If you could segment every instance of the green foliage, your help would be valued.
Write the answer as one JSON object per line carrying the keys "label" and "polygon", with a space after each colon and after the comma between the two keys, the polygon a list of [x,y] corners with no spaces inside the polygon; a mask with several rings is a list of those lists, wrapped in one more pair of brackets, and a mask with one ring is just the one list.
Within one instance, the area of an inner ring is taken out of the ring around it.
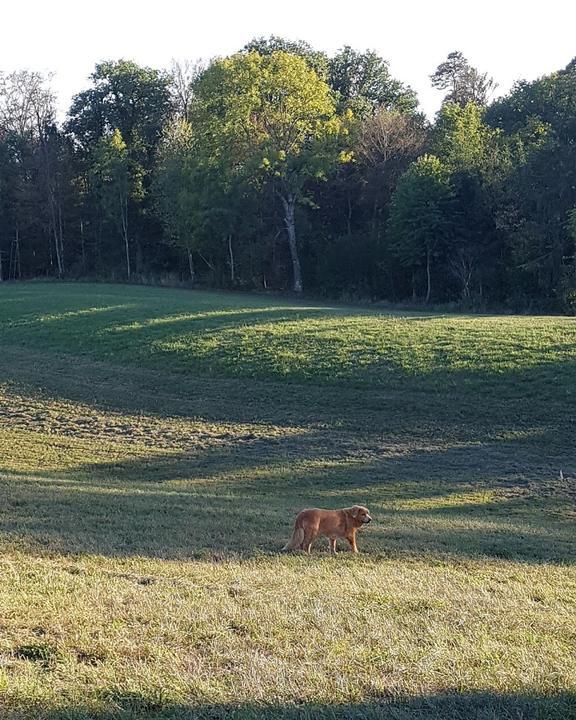
{"label": "green foliage", "polygon": [[[177,121],[167,130],[159,151],[154,186],[159,211],[169,236],[188,251],[191,275],[194,280],[192,252],[205,252],[212,256],[216,253],[222,255],[227,243],[229,253],[233,237],[248,226],[247,210],[251,207],[251,188],[242,175],[220,158],[211,154],[206,144],[199,142],[190,123],[186,121]],[[229,256],[231,282],[235,281],[234,257]]]}
{"label": "green foliage", "polygon": [[454,235],[454,222],[451,211],[454,195],[447,166],[442,163],[440,159],[432,155],[424,155],[416,161],[400,179],[392,199],[389,226],[390,238],[395,252],[404,265],[412,267],[426,266],[427,276],[427,285],[425,303],[429,301],[431,294],[431,267],[434,261],[445,254]]}
{"label": "green foliage", "polygon": [[345,46],[329,61],[329,84],[337,94],[341,111],[349,109],[357,116],[370,115],[380,108],[391,111],[414,112],[419,104],[415,92],[391,76],[386,61],[373,51],[358,52],[349,46]]}
{"label": "green foliage", "polygon": [[202,75],[195,89],[196,95],[191,116],[192,124],[215,158],[224,160],[237,172],[245,171],[256,177],[266,174],[299,191],[307,176],[318,177],[325,173],[324,141],[339,134],[342,126],[335,114],[335,109],[328,87],[300,57],[280,51],[276,51],[265,57],[255,52],[217,61]]}
{"label": "green foliage", "polygon": [[[92,84],[90,88],[74,97],[65,129],[73,138],[76,154],[77,184],[84,190],[84,201],[79,209],[75,231],[81,238],[82,264],[86,273],[86,250],[91,249],[93,270],[99,271],[101,267],[117,267],[121,258],[110,238],[110,225],[106,226],[104,238],[102,219],[114,218],[113,231],[120,224],[124,238],[127,272],[131,275],[128,253],[128,215],[135,245],[135,270],[140,275],[143,269],[144,249],[148,250],[149,257],[153,257],[158,253],[157,222],[152,215],[153,202],[150,193],[150,180],[155,161],[156,149],[173,109],[169,74],[125,60],[99,63],[91,77]],[[103,179],[103,167],[112,162],[114,151],[110,139],[117,130],[126,148],[116,157],[115,183],[117,188],[125,186],[120,194],[114,192],[113,185]],[[124,207],[120,214],[109,209],[118,202]]]}
{"label": "green foliage", "polygon": [[159,211],[166,226],[169,237],[177,241],[187,248],[193,247],[197,234],[197,229],[200,223],[197,218],[200,202],[199,196],[203,188],[200,170],[192,165],[192,130],[186,119],[174,123],[167,131],[159,149],[158,158],[155,175],[155,190]]}
{"label": "green foliage", "polygon": [[[174,62],[170,74],[123,60],[97,64],[88,88],[74,98],[65,126],[54,123],[54,101],[48,78],[31,71],[0,75],[0,272],[4,279],[36,276],[117,278],[124,265],[132,279],[171,282],[193,278],[209,285],[301,291],[304,284],[311,292],[335,296],[398,301],[429,297],[434,274],[434,300],[482,309],[488,306],[566,310],[566,292],[571,290],[574,242],[565,219],[576,204],[576,63],[535,81],[517,83],[511,93],[488,106],[493,81],[470,65],[461,53],[451,53],[433,75],[433,84],[447,93],[433,124],[419,114],[414,93],[390,74],[387,61],[372,51],[357,51],[346,45],[331,58],[304,42],[272,37],[252,40],[240,53],[211,63]],[[412,197],[414,216],[405,213],[401,225],[393,201],[400,178],[420,156],[435,155],[446,169],[451,195],[440,211],[432,182],[430,203]],[[400,225],[419,227],[418,241],[407,232],[397,241]],[[420,237],[432,220],[426,242]],[[124,241],[124,253],[118,241],[119,228]]]}
{"label": "green foliage", "polygon": [[470,102],[462,106],[452,102],[446,102],[438,113],[432,136],[432,148],[449,169],[454,195],[451,211],[454,234],[454,242],[446,259],[449,274],[458,285],[461,302],[468,304],[479,300],[486,289],[492,293],[501,280],[499,276],[500,268],[493,256],[499,240],[495,211],[511,167],[509,148],[502,141],[501,134],[484,123],[485,109],[476,103]]}
{"label": "green foliage", "polygon": [[444,99],[444,103],[457,104],[464,107],[469,103],[474,103],[483,106],[487,104],[490,95],[496,87],[494,80],[485,73],[480,73],[476,68],[472,67],[462,53],[457,51],[449,53],[447,60],[440,64],[431,77],[432,84],[435,88],[448,91]]}
{"label": "green foliage", "polygon": [[196,85],[191,120],[203,153],[207,153],[211,164],[221,169],[224,174],[256,183],[271,183],[282,202],[292,262],[294,290],[299,292],[303,289],[296,241],[294,211],[295,203],[306,199],[306,181],[323,179],[339,161],[346,161],[340,139],[348,130],[337,115],[329,87],[302,58],[282,51],[276,51],[266,56],[251,52],[215,62],[200,78]]}
{"label": "green foliage", "polygon": [[131,156],[118,128],[111,135],[102,137],[95,149],[94,156],[94,162],[91,169],[93,184],[101,206],[104,216],[114,224],[123,241],[126,258],[126,269],[129,280],[131,276],[131,267],[129,241],[129,225],[130,207],[137,207],[144,197],[144,191],[142,181],[144,173],[143,168]]}
{"label": "green foliage", "polygon": [[566,263],[562,280],[561,291],[561,299],[567,312],[576,315],[576,206],[568,212],[566,226],[567,231],[572,243],[570,249],[572,254],[565,258]]}
{"label": "green foliage", "polygon": [[249,53],[256,52],[262,56],[267,56],[279,51],[302,57],[317,74],[321,78],[326,80],[328,76],[330,60],[324,52],[316,50],[307,42],[300,40],[295,41],[286,39],[279,36],[271,35],[272,36],[255,38],[244,46],[243,51]]}
{"label": "green foliage", "polygon": [[128,149],[120,131],[117,127],[112,134],[102,138],[96,149],[97,158],[96,165],[97,171],[101,178],[103,183],[112,183],[122,187],[124,194],[131,195],[135,200],[141,196],[142,190],[140,174],[136,172],[130,172],[134,167],[130,160]]}
{"label": "green foliage", "polygon": [[93,87],[75,96],[71,105],[67,127],[84,150],[89,153],[102,137],[119,130],[129,148],[139,147],[144,157],[151,158],[151,153],[160,139],[165,124],[171,113],[170,79],[168,74],[124,60],[98,63],[91,77]]}
{"label": "green foliage", "polygon": [[576,117],[576,57],[564,69],[530,82],[526,81],[518,82],[509,95],[494,102],[488,110],[487,115],[489,121],[493,126],[501,128],[509,134],[520,132],[535,121],[553,128],[559,139],[574,137]]}
{"label": "green foliage", "polygon": [[563,70],[532,82],[519,82],[510,95],[496,102],[487,112],[487,119],[493,125],[506,133],[515,151],[514,162],[506,182],[507,239],[515,264],[512,277],[519,293],[549,297],[551,303],[562,297],[566,279],[570,274],[573,245],[565,219],[576,203],[576,65],[573,61]]}
{"label": "green foliage", "polygon": [[463,106],[453,103],[445,103],[439,112],[433,131],[432,148],[433,152],[447,164],[452,171],[479,172],[483,171],[490,157],[489,153],[490,145],[495,139],[497,133],[484,123],[484,109],[476,103],[470,102]]}
{"label": "green foliage", "polygon": [[116,218],[120,213],[123,206],[130,200],[136,203],[142,200],[144,191],[142,183],[143,169],[130,157],[127,146],[118,128],[110,135],[102,138],[95,149],[95,160],[92,171],[94,176],[95,184],[102,200],[105,210],[111,217]]}
{"label": "green foliage", "polygon": [[566,227],[568,231],[569,235],[576,245],[576,207],[575,207],[569,211],[567,216]]}

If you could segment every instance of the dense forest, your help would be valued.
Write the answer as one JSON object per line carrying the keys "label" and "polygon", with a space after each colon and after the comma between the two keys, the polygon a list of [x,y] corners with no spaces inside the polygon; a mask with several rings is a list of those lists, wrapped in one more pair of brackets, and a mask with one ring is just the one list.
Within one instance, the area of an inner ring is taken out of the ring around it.
{"label": "dense forest", "polygon": [[424,118],[414,91],[390,75],[388,63],[376,54],[345,47],[331,58],[306,44],[272,37],[254,40],[235,55],[205,63],[175,63],[170,70],[158,70],[121,60],[97,64],[86,89],[74,97],[64,122],[58,123],[50,77],[26,70],[0,75],[0,279],[54,278],[199,284],[203,286],[291,291],[343,299],[444,304],[465,308],[576,312],[576,59],[563,69],[532,82],[518,81],[509,94],[493,101],[495,82],[456,51],[431,73],[430,82],[445,95],[433,123]]}

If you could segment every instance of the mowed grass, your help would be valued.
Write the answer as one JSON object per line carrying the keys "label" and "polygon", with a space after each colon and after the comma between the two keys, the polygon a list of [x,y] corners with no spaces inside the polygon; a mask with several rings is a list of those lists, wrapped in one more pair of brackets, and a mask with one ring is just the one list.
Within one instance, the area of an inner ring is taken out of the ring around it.
{"label": "mowed grass", "polygon": [[65,292],[54,292],[46,285],[30,285],[20,291],[0,320],[0,326],[7,343],[64,351],[101,360],[204,375],[336,383],[362,387],[396,387],[398,379],[408,375],[416,386],[435,390],[438,379],[454,385],[476,381],[483,382],[487,374],[551,372],[550,380],[561,361],[575,362],[575,321],[562,318],[450,316],[419,313],[388,313],[276,301],[265,297],[195,292],[192,300],[185,292],[116,286],[68,286]]}
{"label": "mowed grass", "polygon": [[[489,317],[390,312],[302,303],[267,297],[116,286],[32,284],[0,285],[0,717],[41,719],[184,718],[390,718],[576,718],[576,413],[576,322],[563,317]],[[329,556],[325,542],[318,542],[311,557],[281,555],[295,513],[304,506],[340,507],[355,503],[367,504],[376,520],[359,536],[360,555]]]}

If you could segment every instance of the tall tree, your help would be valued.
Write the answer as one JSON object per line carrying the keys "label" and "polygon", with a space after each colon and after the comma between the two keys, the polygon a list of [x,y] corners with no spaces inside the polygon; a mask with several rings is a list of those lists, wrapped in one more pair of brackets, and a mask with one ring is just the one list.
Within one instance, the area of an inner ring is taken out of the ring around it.
{"label": "tall tree", "polygon": [[228,172],[229,168],[205,151],[205,147],[195,136],[194,130],[188,121],[177,121],[170,126],[160,147],[154,185],[159,212],[169,237],[186,251],[191,281],[195,280],[194,254],[199,255],[211,270],[215,270],[213,263],[208,259],[209,255],[227,256],[230,283],[235,284],[237,278],[234,245],[234,236],[245,223],[247,212],[247,187],[240,175]]}
{"label": "tall tree", "polygon": [[517,82],[509,94],[495,101],[487,111],[487,123],[510,134],[519,133],[534,127],[534,120],[551,128],[560,139],[570,141],[576,133],[576,56],[565,68],[530,82],[524,81]]}
{"label": "tall tree", "polygon": [[494,139],[496,133],[484,122],[485,111],[481,106],[473,102],[469,102],[464,106],[453,103],[445,103],[439,112],[432,135],[432,151],[448,164],[453,171],[480,171],[489,158],[489,145]]}
{"label": "tall tree", "polygon": [[576,315],[576,206],[568,212],[566,223],[566,228],[571,241],[571,245],[567,259],[567,262],[561,290],[561,300],[564,306],[571,314]]}
{"label": "tall tree", "polygon": [[336,114],[329,87],[301,57],[280,51],[265,56],[252,52],[214,62],[201,77],[195,88],[195,100],[191,115],[192,126],[200,133],[202,143],[211,149],[213,157],[226,158],[231,172],[240,172],[257,180],[271,182],[282,205],[293,271],[293,291],[300,293],[303,289],[301,266],[296,234],[296,204],[306,200],[306,184],[309,179],[325,176],[341,157],[340,136],[343,126]]}
{"label": "tall tree", "polygon": [[445,61],[440,64],[431,76],[432,86],[440,90],[447,90],[444,100],[445,103],[454,103],[463,106],[470,102],[485,106],[497,86],[494,80],[486,73],[481,73],[471,65],[460,51],[450,52]]}
{"label": "tall tree", "polygon": [[506,231],[512,259],[510,274],[519,294],[531,297],[548,298],[555,303],[559,295],[566,264],[572,253],[572,243],[566,224],[567,213],[576,205],[576,58],[562,70],[530,82],[519,82],[507,96],[497,101],[487,110],[487,121],[507,136],[513,162],[505,187]]}
{"label": "tall tree", "polygon": [[364,196],[372,206],[375,214],[381,217],[384,210],[389,204],[391,195],[399,178],[416,159],[424,152],[428,139],[428,129],[420,116],[382,109],[373,116],[367,119],[361,126],[355,148],[356,163],[364,182]]}
{"label": "tall tree", "polygon": [[[493,275],[496,267],[498,254],[496,250],[499,239],[496,222],[498,186],[502,181],[503,159],[500,155],[499,134],[484,122],[485,109],[472,101],[463,106],[451,102],[444,104],[438,114],[432,136],[431,151],[438,156],[449,170],[455,198],[453,205],[455,237],[447,262],[449,271],[459,284],[462,301],[467,303],[471,300],[473,283],[478,296],[482,295],[488,282],[488,275]],[[492,268],[492,273],[487,273],[486,268]]]}
{"label": "tall tree", "polygon": [[387,62],[373,51],[358,52],[349,46],[345,46],[329,61],[329,84],[338,95],[341,110],[350,109],[359,116],[373,114],[378,108],[408,112],[414,112],[419,104],[414,91],[391,76]]}
{"label": "tall tree", "polygon": [[399,182],[392,201],[389,230],[396,254],[404,265],[414,270],[424,265],[426,277],[426,290],[424,302],[429,303],[432,291],[432,272],[434,264],[445,254],[448,246],[453,237],[453,231],[450,205],[454,197],[447,169],[436,156],[426,155],[418,159],[402,177]]}
{"label": "tall tree", "polygon": [[[159,224],[153,212],[153,202],[149,192],[156,151],[166,124],[172,115],[173,107],[169,74],[125,60],[99,63],[91,77],[91,87],[73,98],[66,128],[73,138],[78,158],[79,183],[91,187],[92,167],[96,160],[95,153],[102,150],[102,142],[111,137],[117,129],[122,139],[129,162],[138,167],[141,174],[141,196],[137,203],[130,202],[131,239],[135,247],[134,261],[136,270],[141,272],[146,261],[150,264],[158,253]],[[106,243],[106,237],[102,233],[101,194],[88,192],[87,199],[93,200],[94,211],[90,213],[90,202],[85,209],[89,221],[83,226],[96,248],[96,256],[101,256],[101,249]]]}
{"label": "tall tree", "polygon": [[174,112],[179,119],[187,119],[191,106],[193,94],[193,86],[196,81],[205,68],[204,63],[199,60],[195,61],[185,60],[173,60],[171,64],[170,73],[170,89],[172,97],[172,104]]}
{"label": "tall tree", "polygon": [[154,191],[158,210],[169,239],[185,249],[188,260],[191,283],[196,279],[193,259],[193,251],[197,242],[201,220],[198,216],[201,208],[201,196],[204,186],[198,164],[194,163],[192,128],[184,118],[175,122],[168,128],[159,149],[155,174]]}
{"label": "tall tree", "polygon": [[307,42],[300,40],[291,40],[283,38],[279,36],[272,35],[268,37],[261,37],[255,38],[245,45],[242,51],[247,53],[256,52],[263,56],[267,56],[277,52],[285,52],[303,58],[314,71],[323,79],[327,80],[329,71],[329,61],[328,57],[324,52],[316,50]]}
{"label": "tall tree", "polygon": [[[55,124],[55,100],[50,85],[51,78],[40,73],[23,70],[0,76],[0,137],[6,144],[8,154],[12,159],[16,174],[11,182],[14,231],[19,253],[20,230],[26,226],[29,231],[34,224],[30,216],[36,213],[49,229],[47,240],[49,259],[55,252],[57,276],[61,277],[64,272],[64,247],[62,213],[62,186],[59,165],[60,156],[64,144],[63,139]],[[44,235],[41,227],[35,227],[35,234]],[[36,204],[34,211],[29,205]]]}
{"label": "tall tree", "polygon": [[67,127],[79,145],[86,151],[95,148],[100,139],[118,129],[128,148],[136,148],[150,160],[162,134],[163,128],[172,113],[172,101],[169,74],[125,60],[99,63],[91,75],[92,87],[74,97],[69,113]]}
{"label": "tall tree", "polygon": [[95,163],[92,170],[100,199],[105,213],[117,228],[123,241],[126,265],[126,273],[129,281],[132,276],[132,268],[130,246],[129,218],[130,202],[139,202],[142,198],[142,170],[131,158],[120,132],[117,128],[111,135],[102,137],[95,151]]}

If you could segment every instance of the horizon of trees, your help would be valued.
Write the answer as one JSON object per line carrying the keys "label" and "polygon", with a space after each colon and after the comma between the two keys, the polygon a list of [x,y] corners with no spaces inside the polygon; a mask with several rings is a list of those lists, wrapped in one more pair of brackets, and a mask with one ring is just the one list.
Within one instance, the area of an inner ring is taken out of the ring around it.
{"label": "horizon of trees", "polygon": [[442,106],[432,123],[420,112],[415,92],[390,75],[388,63],[372,51],[359,52],[346,45],[331,58],[304,42],[274,37],[254,39],[236,54],[206,63],[174,63],[170,71],[143,67],[125,59],[98,63],[87,88],[73,98],[65,123],[57,123],[50,78],[29,70],[0,75],[0,281],[39,277],[145,282],[185,282],[225,288],[290,290],[337,298],[459,305],[466,308],[502,308],[576,312],[576,58],[565,68],[531,82],[519,81],[507,95],[492,101],[496,82],[455,51],[431,73],[431,84],[445,94]]}

